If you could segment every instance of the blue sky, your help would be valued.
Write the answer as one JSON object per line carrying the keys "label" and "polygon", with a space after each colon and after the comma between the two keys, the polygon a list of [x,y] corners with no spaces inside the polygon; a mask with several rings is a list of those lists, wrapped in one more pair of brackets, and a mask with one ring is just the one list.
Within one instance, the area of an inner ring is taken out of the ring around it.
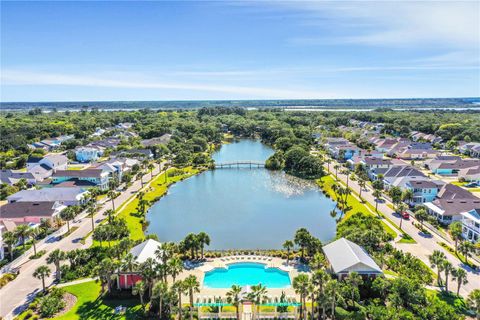
{"label": "blue sky", "polygon": [[232,2],[222,1],[128,2],[87,1],[45,2],[1,1],[1,101],[154,100],[352,98],[453,97],[480,96],[480,1],[333,1],[304,2],[300,1],[255,1]]}

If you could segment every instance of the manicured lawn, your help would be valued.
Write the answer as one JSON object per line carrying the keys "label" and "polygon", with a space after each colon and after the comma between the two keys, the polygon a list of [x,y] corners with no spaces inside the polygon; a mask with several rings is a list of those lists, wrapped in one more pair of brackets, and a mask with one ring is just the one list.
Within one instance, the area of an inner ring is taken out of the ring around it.
{"label": "manicured lawn", "polygon": [[[90,319],[140,319],[140,315],[141,307],[138,298],[134,297],[130,298],[116,298],[105,299],[100,296],[101,288],[100,284],[94,281],[68,286],[63,288],[68,292],[78,297],[76,303],[67,313],[53,319],[61,320]],[[114,308],[121,305],[127,307],[126,315],[114,315]]]}
{"label": "manicured lawn", "polygon": [[[349,216],[357,212],[361,212],[373,215],[372,211],[374,211],[374,207],[369,209],[367,206],[368,202],[362,203],[356,198],[352,194],[348,198],[348,205],[352,209],[346,213],[344,219],[348,219]],[[316,181],[319,185],[333,200],[336,200],[335,194],[332,189],[332,185],[336,182],[332,175],[328,175]],[[386,232],[391,235],[395,238],[397,234],[394,230],[382,221],[382,224]]]}
{"label": "manicured lawn", "polygon": [[402,237],[403,238],[399,240],[398,243],[403,243],[414,244],[417,242],[407,234],[406,234]]}

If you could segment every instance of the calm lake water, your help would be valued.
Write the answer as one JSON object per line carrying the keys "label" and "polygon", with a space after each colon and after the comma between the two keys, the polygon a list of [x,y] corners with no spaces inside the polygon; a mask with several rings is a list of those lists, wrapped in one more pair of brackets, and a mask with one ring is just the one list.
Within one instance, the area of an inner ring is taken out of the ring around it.
{"label": "calm lake water", "polygon": [[[212,240],[209,249],[223,249],[236,248],[261,249],[280,248],[285,239],[291,239],[298,228],[305,227],[313,234],[324,241],[332,239],[335,235],[336,223],[329,213],[335,206],[334,202],[324,196],[314,183],[277,172],[272,172],[262,168],[232,168],[208,171],[173,185],[166,196],[152,206],[147,215],[150,222],[148,232],[157,234],[160,241],[180,241],[189,233],[207,232]],[[257,141],[248,140],[241,141],[225,145],[213,156],[216,162],[239,160],[250,160],[263,161],[273,154],[273,150]]]}

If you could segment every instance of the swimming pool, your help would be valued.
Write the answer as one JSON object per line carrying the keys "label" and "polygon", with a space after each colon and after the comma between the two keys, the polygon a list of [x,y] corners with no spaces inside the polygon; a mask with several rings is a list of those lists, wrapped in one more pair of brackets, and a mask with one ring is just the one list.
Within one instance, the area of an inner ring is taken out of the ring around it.
{"label": "swimming pool", "polygon": [[246,285],[256,285],[260,283],[268,288],[283,288],[290,287],[291,284],[288,272],[275,268],[268,268],[265,264],[259,263],[233,263],[228,265],[227,268],[217,268],[205,273],[203,284],[204,287],[211,288],[229,288],[233,285],[245,286]]}

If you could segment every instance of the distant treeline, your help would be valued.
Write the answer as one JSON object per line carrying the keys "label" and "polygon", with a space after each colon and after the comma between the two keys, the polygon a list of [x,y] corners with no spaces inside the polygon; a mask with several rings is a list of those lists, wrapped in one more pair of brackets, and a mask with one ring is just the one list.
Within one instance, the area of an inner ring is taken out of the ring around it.
{"label": "distant treeline", "polygon": [[146,108],[159,109],[198,109],[208,107],[223,107],[260,108],[303,107],[344,108],[415,108],[480,107],[480,98],[476,98],[435,98],[413,99],[314,99],[284,100],[210,100],[188,101],[110,101],[90,102],[86,101],[82,102],[4,102],[0,103],[0,110],[27,110],[37,108],[44,110],[78,110],[95,108],[100,109],[142,109]]}

